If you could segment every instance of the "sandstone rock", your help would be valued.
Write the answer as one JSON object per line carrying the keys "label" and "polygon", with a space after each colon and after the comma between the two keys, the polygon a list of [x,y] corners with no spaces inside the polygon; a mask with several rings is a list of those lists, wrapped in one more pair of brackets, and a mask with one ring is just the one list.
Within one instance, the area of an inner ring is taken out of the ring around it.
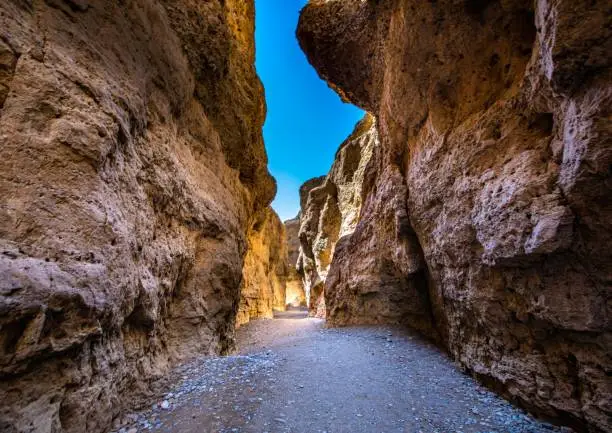
{"label": "sandstone rock", "polygon": [[[386,179],[369,192],[361,213],[361,218],[353,233],[340,239],[336,245],[334,255],[325,283],[325,297],[329,325],[400,323],[422,330],[427,336],[436,337],[436,331],[433,327],[427,280],[428,276],[419,242],[410,225],[405,201],[407,192],[402,176],[395,167],[390,166],[384,169],[380,177]],[[373,166],[378,166],[378,150],[371,161]]]}
{"label": "sandstone rock", "polygon": [[294,266],[297,262],[299,255],[300,243],[299,239],[300,219],[300,213],[296,218],[288,220],[284,222],[286,236],[288,259],[288,263]]}
{"label": "sandstone rock", "polygon": [[[310,278],[313,262],[313,261],[305,256],[302,251],[301,241],[299,237],[299,228],[298,231],[298,240],[300,244],[296,266],[296,270],[300,276],[302,281],[302,285],[304,289],[307,306],[312,309],[310,302],[310,292],[311,282],[306,278]],[[308,180],[301,185],[299,190],[300,200],[300,210],[298,217],[300,220],[300,228],[303,211],[306,207],[308,200],[310,191],[314,188],[321,186],[324,183],[326,176],[322,176],[314,178]]]}
{"label": "sandstone rock", "polygon": [[244,263],[240,305],[236,321],[237,327],[253,318],[272,318],[274,310],[281,311],[285,310],[286,296],[286,283],[288,271],[287,266],[287,244],[284,225],[273,210],[267,209],[262,221],[256,223],[250,232],[248,238],[248,249]]}
{"label": "sandstone rock", "polygon": [[612,408],[610,295],[612,291],[612,149],[610,120],[612,29],[607,1],[451,1],[422,2],[414,0],[379,1],[337,0],[310,2],[302,12],[297,36],[311,63],[338,93],[376,116],[380,138],[364,187],[364,203],[355,233],[338,241],[325,286],[329,322],[334,324],[405,321],[434,337],[468,370],[520,404],[580,429],[612,431]]}
{"label": "sandstone rock", "polygon": [[288,261],[288,266],[286,286],[286,304],[293,307],[306,306],[307,304],[301,275],[297,271],[296,266],[299,256],[299,250],[300,246],[299,237],[300,220],[299,215],[295,218],[284,222],[287,243]]}
{"label": "sandstone rock", "polygon": [[[321,184],[325,181],[326,176],[319,176],[321,177],[316,177],[308,180],[301,185],[299,190],[300,202],[300,209],[305,209],[308,199],[309,194],[312,189],[322,185]],[[301,217],[301,213],[298,216],[299,219]]]}
{"label": "sandstone rock", "polygon": [[286,307],[307,307],[307,302],[305,292],[303,284],[302,277],[297,271],[295,267],[290,266],[288,269],[288,274],[286,284]]}
{"label": "sandstone rock", "polygon": [[254,70],[253,3],[234,0],[201,2],[193,0],[168,1],[52,0],[43,2],[9,1],[0,2],[0,266],[0,430],[14,432],[99,432],[107,430],[123,409],[147,391],[147,380],[165,373],[171,364],[196,354],[227,352],[232,346],[248,230],[265,210],[274,194],[274,182],[267,172],[261,129],[265,111],[262,88]]}
{"label": "sandstone rock", "polygon": [[378,139],[374,119],[368,114],[355,128],[352,134],[340,146],[329,174],[322,180],[318,178],[306,182],[301,189],[301,197],[307,196],[307,200],[301,200],[305,204],[300,213],[300,226],[299,237],[301,246],[298,261],[298,271],[303,275],[303,283],[311,312],[318,317],[325,317],[325,304],[323,294],[323,286],[333,257],[336,244],[341,237],[349,234],[355,229],[362,204],[362,189],[366,168]]}

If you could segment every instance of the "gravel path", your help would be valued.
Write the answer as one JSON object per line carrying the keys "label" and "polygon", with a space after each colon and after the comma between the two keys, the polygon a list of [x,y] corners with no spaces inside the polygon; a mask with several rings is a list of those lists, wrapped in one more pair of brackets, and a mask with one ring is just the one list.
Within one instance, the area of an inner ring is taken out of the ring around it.
{"label": "gravel path", "polygon": [[482,387],[475,381],[461,373],[445,355],[435,347],[410,332],[390,327],[368,327],[325,329],[322,321],[306,318],[303,312],[280,313],[275,320],[257,320],[241,328],[237,336],[238,351],[235,356],[197,360],[176,370],[173,374],[178,380],[150,409],[125,417],[128,424],[116,431],[123,433],[154,432],[205,433],[212,432],[375,433],[400,432],[481,433],[499,432],[517,433],[572,432],[539,422]]}

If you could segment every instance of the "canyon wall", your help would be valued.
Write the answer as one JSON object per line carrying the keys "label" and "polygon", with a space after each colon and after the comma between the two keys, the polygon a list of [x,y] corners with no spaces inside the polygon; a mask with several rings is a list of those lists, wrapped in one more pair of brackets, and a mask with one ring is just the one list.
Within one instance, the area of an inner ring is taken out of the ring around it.
{"label": "canyon wall", "polygon": [[299,240],[300,214],[296,218],[285,221],[284,223],[286,235],[288,260],[288,266],[286,284],[286,304],[295,307],[305,306],[307,305],[302,278],[296,269],[296,265],[298,261],[300,244]]}
{"label": "canyon wall", "polygon": [[[438,341],[467,370],[520,405],[585,431],[612,431],[612,337],[611,331],[612,257],[612,166],[611,87],[612,17],[607,1],[442,0],[427,2],[412,0],[369,1],[353,0],[311,1],[302,12],[297,33],[301,45],[316,70],[341,96],[372,113],[377,119],[380,141],[366,169],[361,216],[353,233],[337,242],[325,285],[328,320],[333,324],[400,322],[417,328]],[[311,238],[319,235],[312,225]],[[325,203],[317,204],[320,213]]]}
{"label": "canyon wall", "polygon": [[299,220],[298,235],[299,248],[298,252],[298,256],[296,264],[296,270],[300,276],[302,281],[302,286],[304,289],[306,302],[309,309],[312,314],[316,314],[316,307],[317,301],[316,296],[314,304],[311,300],[311,290],[312,286],[317,284],[318,275],[314,266],[314,261],[305,256],[302,250],[309,250],[308,241],[303,248],[300,236],[300,232],[302,216],[308,202],[309,194],[311,190],[322,185],[325,180],[326,176],[319,176],[321,177],[312,178],[308,180],[301,185],[299,190],[300,204],[300,211],[298,215]]}
{"label": "canyon wall", "polygon": [[289,274],[289,267],[287,263],[287,241],[284,225],[272,209],[267,209],[262,216],[262,220],[255,223],[248,236],[248,249],[244,260],[243,277],[240,293],[241,297],[238,314],[236,318],[236,326],[241,325],[254,318],[272,318],[274,310],[285,311],[286,293],[286,284]]}
{"label": "canyon wall", "polygon": [[337,242],[352,233],[357,223],[362,203],[362,191],[366,169],[374,148],[378,143],[378,135],[374,118],[367,114],[356,126],[353,132],[340,146],[335,156],[334,162],[327,177],[308,180],[300,189],[301,201],[299,238],[300,246],[298,261],[298,270],[302,275],[309,306],[312,314],[317,317],[325,317],[325,305],[324,286]]}
{"label": "canyon wall", "polygon": [[138,0],[127,2],[115,0],[8,0],[0,2],[0,337],[0,429],[4,432],[98,432],[107,430],[122,408],[147,391],[147,380],[165,373],[172,364],[196,354],[226,353],[232,346],[248,233],[262,217],[276,190],[269,173],[260,130],[266,113],[263,90],[254,70],[254,7],[252,1]]}

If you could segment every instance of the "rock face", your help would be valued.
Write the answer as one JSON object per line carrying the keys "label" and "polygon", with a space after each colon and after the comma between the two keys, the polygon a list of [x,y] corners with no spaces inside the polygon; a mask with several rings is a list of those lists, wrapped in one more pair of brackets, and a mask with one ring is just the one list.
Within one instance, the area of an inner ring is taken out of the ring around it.
{"label": "rock face", "polygon": [[301,275],[297,272],[296,265],[298,260],[300,244],[299,239],[300,217],[299,215],[295,218],[284,222],[286,237],[288,258],[286,288],[286,304],[294,307],[305,306],[307,305],[304,288]]}
{"label": "rock face", "polygon": [[374,148],[378,143],[378,136],[373,116],[367,115],[364,119],[358,123],[353,132],[341,145],[336,154],[334,162],[327,177],[309,180],[300,188],[302,207],[300,214],[300,228],[299,232],[300,250],[298,261],[298,270],[302,275],[306,294],[311,312],[318,317],[325,317],[325,300],[323,287],[334,255],[334,250],[339,239],[349,235],[355,229],[362,204],[362,191],[366,169]]}
{"label": "rock face", "polygon": [[108,429],[114,417],[138,394],[147,390],[146,380],[164,373],[173,363],[196,354],[225,352],[232,346],[235,316],[239,305],[243,259],[247,249],[247,232],[262,216],[276,189],[268,173],[260,129],[266,112],[262,89],[254,68],[254,2],[181,0],[177,1],[45,0],[0,1],[0,356],[0,430],[6,432],[99,432]]}
{"label": "rock face", "polygon": [[[299,235],[300,228],[298,226],[298,240],[299,244],[298,257],[296,264],[296,270],[302,281],[302,287],[304,288],[306,304],[313,313],[314,311],[310,298],[311,288],[311,283],[310,281],[313,262],[306,260],[303,256],[301,242]],[[299,190],[300,202],[300,211],[298,215],[300,227],[303,213],[306,207],[308,200],[310,191],[314,188],[321,186],[325,180],[326,176],[319,176],[321,177],[312,178],[308,180],[301,185]]]}
{"label": "rock face", "polygon": [[311,1],[302,13],[297,34],[302,47],[321,76],[344,97],[376,116],[381,144],[375,151],[364,178],[362,215],[353,234],[337,242],[325,287],[329,321],[333,324],[373,322],[405,322],[438,339],[465,368],[521,405],[584,430],[612,431],[611,325],[612,263],[612,131],[610,120],[612,96],[610,65],[612,48],[610,3],[603,1],[478,1],[472,0],[424,2],[414,0],[372,1]]}
{"label": "rock face", "polygon": [[245,258],[239,310],[236,320],[237,327],[253,318],[272,318],[274,310],[284,311],[285,307],[286,291],[286,281],[288,276],[287,255],[287,243],[284,225],[273,210],[269,209],[264,213],[263,220],[256,223],[249,234],[248,241],[248,250]]}

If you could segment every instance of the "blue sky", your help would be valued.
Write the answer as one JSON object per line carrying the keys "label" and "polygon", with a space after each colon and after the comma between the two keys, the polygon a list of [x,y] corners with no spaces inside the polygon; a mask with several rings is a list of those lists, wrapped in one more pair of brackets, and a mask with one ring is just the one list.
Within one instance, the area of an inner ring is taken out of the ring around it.
{"label": "blue sky", "polygon": [[364,113],[359,109],[343,102],[318,76],[299,47],[295,34],[300,9],[306,4],[308,0],[256,0],[256,68],[265,88],[268,111],[263,131],[269,162],[269,169],[278,182],[278,193],[272,205],[283,221],[295,217],[299,209],[299,186],[310,178],[326,174],[331,166],[335,152],[341,143],[351,132]]}

